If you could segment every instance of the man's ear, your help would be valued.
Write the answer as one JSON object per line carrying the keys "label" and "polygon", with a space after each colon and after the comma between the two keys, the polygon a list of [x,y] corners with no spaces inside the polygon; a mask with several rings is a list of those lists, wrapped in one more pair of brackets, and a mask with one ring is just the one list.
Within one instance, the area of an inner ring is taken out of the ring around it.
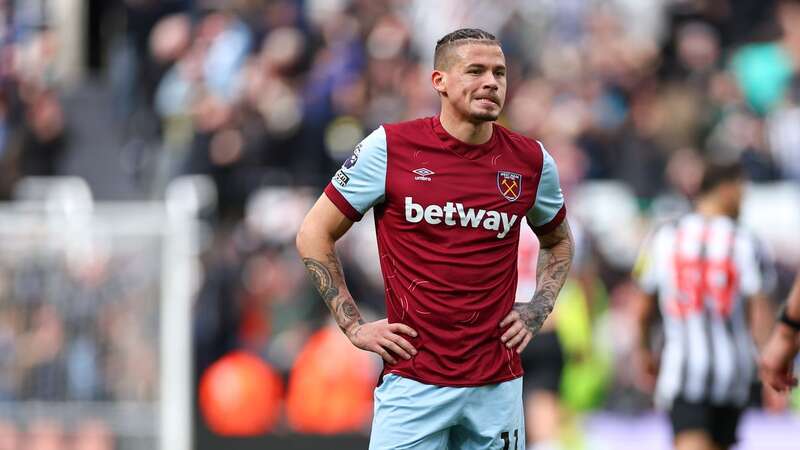
{"label": "man's ear", "polygon": [[446,96],[446,73],[442,71],[438,70],[434,70],[431,76],[432,84],[435,90],[440,94]]}

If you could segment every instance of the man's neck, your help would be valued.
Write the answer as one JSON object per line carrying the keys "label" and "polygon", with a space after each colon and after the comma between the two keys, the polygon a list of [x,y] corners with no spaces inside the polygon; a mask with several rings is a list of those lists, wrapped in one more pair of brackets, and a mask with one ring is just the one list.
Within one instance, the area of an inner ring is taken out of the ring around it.
{"label": "man's neck", "polygon": [[722,216],[730,217],[730,214],[722,208],[720,204],[712,197],[704,197],[698,201],[695,209],[698,214],[707,218],[710,218]]}
{"label": "man's neck", "polygon": [[489,141],[492,135],[493,129],[492,122],[485,121],[474,123],[456,116],[443,107],[440,116],[440,121],[444,129],[452,136],[465,143],[476,145],[483,144]]}

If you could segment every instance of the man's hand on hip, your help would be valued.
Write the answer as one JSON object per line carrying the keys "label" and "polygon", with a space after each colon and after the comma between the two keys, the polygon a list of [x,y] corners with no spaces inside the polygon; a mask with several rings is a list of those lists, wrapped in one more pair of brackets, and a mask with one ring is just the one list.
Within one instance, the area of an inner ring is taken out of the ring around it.
{"label": "man's hand on hip", "polygon": [[532,330],[528,328],[521,315],[516,309],[512,309],[505,318],[501,321],[500,326],[502,328],[509,327],[501,337],[501,341],[509,348],[516,348],[516,353],[521,353],[531,340],[534,334]]}
{"label": "man's hand on hip", "polygon": [[406,339],[402,337],[401,333],[413,337],[417,337],[417,332],[407,325],[400,323],[388,323],[388,319],[356,325],[346,333],[351,342],[358,348],[379,354],[387,363],[396,364],[394,354],[408,360],[418,352]]}

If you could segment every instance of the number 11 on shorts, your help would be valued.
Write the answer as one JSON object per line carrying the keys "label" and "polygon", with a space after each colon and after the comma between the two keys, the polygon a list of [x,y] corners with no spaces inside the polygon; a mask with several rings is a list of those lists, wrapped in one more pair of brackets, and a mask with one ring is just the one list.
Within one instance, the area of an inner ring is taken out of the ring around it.
{"label": "number 11 on shorts", "polygon": [[[505,431],[501,432],[500,436],[504,443],[503,450],[510,450],[510,443],[509,432]],[[518,444],[518,429],[515,429],[513,433],[514,437],[514,445],[513,450],[517,450]]]}

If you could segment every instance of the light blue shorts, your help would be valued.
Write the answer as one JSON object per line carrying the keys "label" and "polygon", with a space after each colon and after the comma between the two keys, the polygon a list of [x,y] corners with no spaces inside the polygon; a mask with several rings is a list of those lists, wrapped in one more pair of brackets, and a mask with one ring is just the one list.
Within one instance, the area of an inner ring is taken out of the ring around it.
{"label": "light blue shorts", "polygon": [[374,414],[369,450],[402,450],[406,449],[425,450],[526,450],[521,378],[500,383],[477,387],[444,387],[425,384],[393,374],[386,374],[382,384],[375,390]]}

